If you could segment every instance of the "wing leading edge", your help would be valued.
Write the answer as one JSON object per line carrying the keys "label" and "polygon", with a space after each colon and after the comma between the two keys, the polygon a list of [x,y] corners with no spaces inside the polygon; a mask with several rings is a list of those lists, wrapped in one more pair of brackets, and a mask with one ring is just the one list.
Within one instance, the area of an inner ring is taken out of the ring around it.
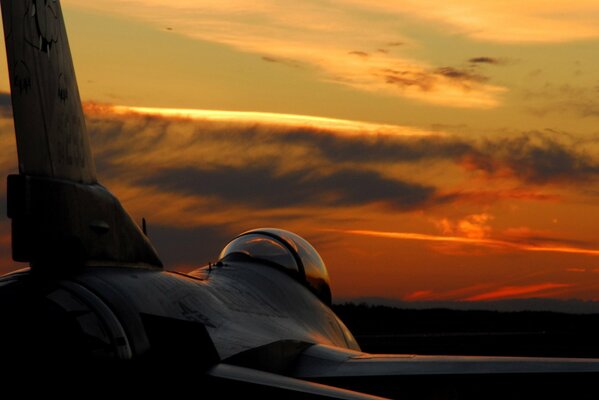
{"label": "wing leading edge", "polygon": [[[372,354],[326,345],[287,341],[278,341],[237,355],[224,360],[210,373],[237,382],[248,382],[257,378],[261,387],[272,387],[309,394],[310,386],[304,382],[323,384],[328,388],[342,388],[361,395],[368,394],[387,398],[422,399],[492,399],[519,398],[560,399],[565,398],[592,399],[599,371],[599,359],[569,358],[463,356],[438,356],[403,354]],[[278,377],[270,382],[271,377]]]}
{"label": "wing leading edge", "polygon": [[[383,400],[384,398],[341,388],[316,383],[285,376],[248,368],[226,364],[219,364],[208,371],[208,375],[221,381],[236,393],[242,389],[249,390],[255,395],[259,394],[263,398],[313,398],[353,400]],[[241,385],[236,387],[231,387],[231,385]]]}
{"label": "wing leading edge", "polygon": [[447,356],[409,355],[381,355],[356,352],[324,345],[315,345],[305,350],[298,359],[293,372],[293,376],[299,378],[337,378],[383,376],[449,375],[525,374],[572,373],[599,373],[599,359],[562,358],[518,357]]}
{"label": "wing leading edge", "polygon": [[555,399],[574,398],[579,399],[596,399],[596,382],[599,375],[599,359],[507,357],[451,356],[395,355],[372,354],[350,351],[324,345],[313,345],[298,356],[290,373],[295,378],[391,398],[412,399],[472,399],[503,400],[507,398],[522,399]]}

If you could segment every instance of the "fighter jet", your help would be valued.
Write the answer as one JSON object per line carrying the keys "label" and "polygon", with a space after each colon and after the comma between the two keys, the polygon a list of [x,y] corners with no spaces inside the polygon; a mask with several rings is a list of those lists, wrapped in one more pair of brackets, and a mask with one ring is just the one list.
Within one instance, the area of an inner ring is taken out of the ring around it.
{"label": "fighter jet", "polygon": [[0,359],[4,372],[12,369],[41,372],[68,381],[71,373],[99,380],[105,385],[108,371],[122,382],[134,375],[145,377],[142,386],[150,386],[167,372],[193,387],[196,393],[230,394],[233,389],[263,396],[350,399],[371,399],[405,394],[401,382],[441,376],[449,377],[510,376],[522,374],[578,374],[599,372],[599,360],[447,356],[381,355],[363,353],[353,335],[331,309],[330,277],[319,253],[303,238],[285,230],[270,228],[256,229],[240,234],[224,247],[217,262],[187,274],[166,270],[145,232],[131,219],[115,196],[98,182],[59,0],[1,0],[18,157],[18,174],[8,176],[7,208],[12,227],[12,259],[30,265],[0,278]]}

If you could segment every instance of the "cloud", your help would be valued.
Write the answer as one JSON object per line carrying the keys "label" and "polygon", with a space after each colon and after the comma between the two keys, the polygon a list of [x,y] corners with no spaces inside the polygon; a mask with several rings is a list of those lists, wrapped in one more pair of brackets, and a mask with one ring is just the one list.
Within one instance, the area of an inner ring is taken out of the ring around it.
{"label": "cloud", "polygon": [[[492,187],[488,189],[460,190],[453,181],[432,175],[426,179],[424,172],[454,165],[453,174],[464,174],[464,160],[473,158],[465,171],[481,170],[491,179],[504,180],[501,171],[509,170],[510,178],[540,184],[551,182],[581,183],[580,188],[586,187],[584,176],[594,176],[593,157],[583,157],[577,148],[551,137],[532,135],[528,138],[492,139],[476,142],[459,137],[407,128],[310,117],[252,113],[225,113],[204,111],[193,114],[162,112],[135,113],[130,109],[88,103],[85,108],[101,181],[115,193],[138,220],[144,215],[156,227],[159,240],[174,249],[177,243],[168,241],[168,235],[185,237],[196,233],[193,229],[206,229],[197,233],[198,237],[214,235],[220,239],[241,229],[278,222],[305,221],[316,217],[330,225],[355,226],[356,221],[347,219],[373,212],[411,212],[415,210],[427,211],[453,203],[468,201],[478,206],[496,201],[556,201],[556,197],[531,187]],[[499,231],[491,229],[493,219],[489,212],[439,221],[442,234],[435,235],[413,232],[350,231],[355,234],[506,251],[545,252],[598,255],[589,243],[560,238],[553,233],[518,229]],[[6,118],[0,118],[0,141],[6,149],[15,149],[12,127]],[[15,151],[4,151],[0,157],[1,165],[14,169],[17,163]],[[182,233],[169,232],[172,227],[182,228]],[[551,167],[547,172],[544,161],[550,159]],[[172,259],[177,263],[188,264],[189,260]]]}
{"label": "cloud", "polygon": [[5,118],[11,118],[12,116],[12,105],[11,100],[10,93],[8,93],[0,91],[0,117]]}
{"label": "cloud", "polygon": [[[327,130],[271,125],[242,124],[172,119],[131,114],[115,119],[104,118],[107,109],[89,108],[90,112],[98,112],[99,117],[91,118],[89,125],[93,131],[98,168],[114,176],[128,176],[134,184],[193,196],[197,195],[260,208],[307,206],[351,206],[378,203],[400,210],[409,210],[446,201],[437,195],[434,186],[389,178],[359,165],[339,166],[341,160],[354,163],[366,162],[370,160],[394,162],[402,153],[387,150],[384,154],[385,136],[367,140],[369,134],[344,136]],[[424,154],[424,144],[416,144],[417,152]],[[449,146],[447,152],[454,153],[454,146]],[[409,153],[409,146],[402,151]],[[134,169],[141,171],[135,175]]]}
{"label": "cloud", "polygon": [[444,290],[419,290],[409,293],[402,297],[401,301],[418,302],[431,302],[431,307],[436,307],[432,302],[447,301],[451,301],[456,302],[455,306],[459,308],[470,302],[487,302],[510,299],[535,299],[548,298],[564,292],[566,290],[570,292],[576,286],[572,284],[547,282],[533,283],[522,285],[503,285],[495,283],[482,283],[454,289]]}
{"label": "cloud", "polygon": [[510,251],[541,252],[555,253],[574,254],[593,256],[599,256],[599,249],[586,248],[564,245],[557,245],[551,242],[567,242],[566,240],[560,239],[553,240],[549,243],[538,243],[525,240],[513,240],[485,237],[452,236],[427,234],[411,232],[398,232],[365,230],[332,230],[334,231],[348,234],[383,238],[401,240],[410,240],[423,241],[437,243],[450,243],[500,249]]}
{"label": "cloud", "polygon": [[249,165],[239,168],[202,169],[197,168],[173,169],[164,169],[150,178],[139,180],[137,184],[154,186],[166,190],[190,194],[214,196],[228,202],[239,203],[259,208],[275,207],[279,208],[301,206],[305,207],[316,206],[352,206],[376,203],[382,203],[398,210],[408,210],[425,207],[442,200],[436,198],[435,188],[386,178],[375,172],[345,169],[323,174],[317,170],[307,169],[284,173],[278,172],[276,165],[254,166]]}
{"label": "cloud", "polygon": [[190,38],[224,44],[246,53],[258,54],[266,61],[290,60],[309,67],[309,73],[316,73],[320,80],[378,94],[396,96],[447,107],[476,108],[490,109],[499,106],[505,88],[478,80],[469,80],[467,85],[436,71],[437,67],[425,61],[407,56],[404,52],[377,52],[385,43],[395,48],[411,40],[398,35],[397,20],[382,17],[376,24],[352,4],[344,2],[328,3],[311,0],[291,4],[283,3],[273,0],[263,0],[249,7],[247,1],[233,0],[217,5],[208,0],[177,2],[158,0],[111,0],[103,2],[72,0],[72,4],[105,12],[118,13],[148,21],[158,27],[177,26],[177,32]]}
{"label": "cloud", "polygon": [[362,51],[349,51],[348,54],[357,56],[362,57],[367,57],[370,55],[366,52]]}
{"label": "cloud", "polygon": [[[443,204],[451,199],[446,196],[438,195],[436,185],[388,175],[369,166],[378,163],[393,164],[426,157],[426,144],[418,140],[428,136],[440,139],[429,147],[434,158],[456,153],[455,146],[436,134],[395,127],[310,117],[263,114],[206,112],[193,114],[191,118],[166,113],[142,114],[97,104],[86,104],[86,110],[100,180],[115,192],[124,203],[139,216],[151,217],[154,223],[168,226],[177,225],[189,228],[220,223],[229,226],[245,222],[260,225],[266,221],[303,219],[328,214],[324,210],[364,207],[391,209],[402,212]],[[396,151],[385,150],[385,143],[395,146]]]}
{"label": "cloud", "polygon": [[[413,264],[406,271],[429,263],[436,255],[427,247],[408,256],[380,255],[385,249],[406,247],[400,243],[363,240],[365,236],[417,241],[428,244],[459,246],[467,251],[473,264],[490,260],[471,257],[477,250],[484,255],[513,252],[580,255],[590,260],[599,255],[593,243],[561,237],[553,232],[523,229],[501,230],[492,215],[500,211],[479,206],[497,194],[510,207],[525,201],[547,201],[540,189],[529,185],[491,185],[462,192],[457,187],[470,187],[464,170],[460,168],[465,157],[473,154],[490,159],[492,164],[505,163],[506,154],[514,151],[509,147],[503,151],[504,139],[473,141],[462,137],[423,131],[413,132],[409,129],[356,122],[293,116],[204,112],[186,118],[183,114],[117,112],[113,107],[87,104],[86,110],[101,182],[116,194],[137,221],[144,217],[148,219],[150,236],[169,267],[186,270],[215,259],[223,245],[238,232],[261,226],[279,226],[299,232],[312,232],[324,227],[340,227],[341,231],[326,232],[321,236],[339,241],[324,247],[324,256],[333,260],[331,270],[348,270],[365,260],[384,261],[388,266]],[[488,287],[479,287],[451,294],[453,299],[465,299],[475,296],[505,296],[507,292],[493,293],[515,282],[503,283]],[[446,212],[463,217],[447,217],[440,234],[430,234],[418,225]],[[431,293],[409,281],[403,290],[412,292],[414,301],[441,296],[436,290]],[[406,227],[394,232],[381,232],[370,228],[376,226],[388,227],[395,222]],[[363,243],[365,256],[353,256],[350,243]],[[556,138],[556,142],[573,155],[581,152],[574,146]],[[435,176],[438,169],[452,168],[453,180]],[[3,152],[7,165],[17,165],[13,150]],[[372,229],[352,232],[356,237],[342,233],[358,226]],[[3,129],[0,140],[14,139],[12,133]],[[539,282],[561,282],[559,277],[546,277]],[[446,269],[455,267],[456,258],[450,257]],[[562,289],[556,288],[534,293],[552,294]],[[488,175],[490,180],[504,178],[496,173]],[[0,223],[0,229],[8,229],[7,220]],[[560,273],[571,277],[576,274],[564,272],[561,264]],[[5,149],[15,149],[14,144],[6,143]],[[461,203],[465,198],[477,207]],[[535,146],[545,142],[533,139]]]}
{"label": "cloud", "polygon": [[[488,85],[483,83],[489,79],[481,75],[450,67],[431,68],[427,69],[409,68],[400,68],[383,65],[379,68],[373,69],[373,73],[382,81],[396,90],[400,90],[404,96],[416,99],[420,99],[440,105],[447,105],[454,101],[454,107],[475,108],[493,108],[499,105],[498,97],[505,89],[495,86]],[[376,83],[373,82],[369,90],[381,89],[380,82]],[[436,100],[431,97],[433,93],[439,96]]]}
{"label": "cloud", "polygon": [[408,294],[403,297],[403,300],[408,301],[419,301],[426,300],[431,298],[431,296],[434,296],[434,292],[430,290],[420,290]]}
{"label": "cloud", "polygon": [[[16,142],[12,117],[12,109],[10,103],[10,94],[0,93],[0,147],[3,151],[0,152],[0,168],[5,174],[16,173],[17,169]],[[0,185],[0,195],[5,192],[5,185]]]}
{"label": "cloud", "polygon": [[175,120],[189,120],[209,122],[221,122],[225,121],[233,123],[266,124],[280,127],[311,128],[341,135],[349,135],[366,136],[370,135],[383,136],[441,136],[443,132],[433,132],[421,129],[405,126],[383,124],[304,115],[260,112],[229,111],[213,110],[189,109],[156,108],[144,107],[115,106],[91,102],[84,105],[85,110],[91,114],[96,115],[102,114],[106,115],[145,116],[145,115],[164,118],[171,118]]}
{"label": "cloud", "polygon": [[214,262],[218,260],[218,252],[237,234],[242,232],[230,232],[227,226],[205,226],[190,228],[160,225],[153,226],[151,221],[149,221],[149,236],[153,243],[156,243],[158,252],[165,265],[174,266],[180,271],[183,269],[189,270],[206,265],[211,261]]}
{"label": "cloud", "polygon": [[430,138],[420,137],[410,137],[397,138],[380,136],[376,137],[360,136],[348,138],[341,138],[335,135],[320,134],[306,130],[296,130],[288,133],[286,140],[291,143],[304,144],[310,143],[314,149],[330,160],[336,162],[383,162],[412,163],[424,160],[447,160],[458,161],[466,155],[476,151],[475,147],[468,143],[457,138],[448,138],[431,136]]}
{"label": "cloud", "polygon": [[[94,106],[88,109],[88,125],[92,134],[98,170],[105,171],[112,176],[133,174],[135,170],[143,170],[145,174],[162,170],[184,168],[207,169],[225,168],[241,169],[250,166],[256,170],[270,168],[279,175],[307,171],[320,171],[321,177],[353,169],[369,170],[368,164],[408,162],[427,157],[427,144],[419,139],[424,133],[401,127],[380,126],[343,121],[303,117],[267,115],[264,121],[259,120],[263,115],[254,115],[252,120],[245,113],[240,120],[234,115],[216,113],[203,119],[190,119],[152,115],[111,113],[111,107]],[[429,133],[439,139],[429,145],[430,157],[443,159],[454,155],[463,146]],[[393,178],[379,174],[381,182]]]}
{"label": "cloud", "polygon": [[418,302],[427,301],[439,301],[443,300],[448,301],[459,301],[459,299],[492,290],[495,285],[486,283],[480,283],[478,284],[471,285],[464,287],[459,287],[451,289],[441,290],[430,290],[430,289],[414,291],[402,296],[402,301]]}
{"label": "cloud", "polygon": [[468,238],[473,238],[482,239],[489,236],[492,229],[488,222],[495,218],[491,215],[486,213],[476,214],[470,215],[456,222],[450,220],[446,218],[437,221],[437,225],[445,235],[456,236],[460,236]]}
{"label": "cloud", "polygon": [[[107,168],[119,161],[149,166],[154,165],[197,168],[199,159],[205,167],[214,168],[218,166],[240,168],[249,165],[262,168],[276,168],[279,174],[322,168],[323,176],[341,168],[378,171],[382,178],[391,178],[383,171],[391,171],[386,167],[448,162],[464,170],[481,172],[490,179],[507,180],[525,183],[529,187],[466,190],[449,187],[444,188],[445,195],[457,199],[476,201],[510,199],[556,201],[558,196],[533,189],[530,185],[563,184],[572,185],[583,184],[596,178],[599,171],[599,160],[563,134],[551,132],[530,132],[511,137],[496,137],[492,139],[471,140],[458,136],[406,127],[313,117],[279,114],[198,110],[184,110],[113,107],[93,104],[85,107],[91,117],[90,126],[97,135],[99,164],[108,159]],[[441,179],[419,184],[427,186],[443,184]],[[406,181],[407,177],[392,176],[396,179]],[[281,147],[287,149],[284,154],[280,152]],[[240,152],[249,147],[251,152]]]}
{"label": "cloud", "polygon": [[484,76],[465,69],[460,69],[452,67],[442,67],[436,69],[436,73],[451,79],[462,82],[462,84],[466,86],[470,85],[474,82],[486,82],[489,78]]}
{"label": "cloud", "polygon": [[[413,163],[420,161],[451,161],[468,170],[482,171],[491,177],[499,178],[508,176],[528,184],[567,183],[574,184],[587,182],[596,178],[599,171],[599,160],[596,154],[585,151],[584,143],[575,143],[567,134],[548,131],[542,132],[534,131],[512,136],[496,137],[492,139],[470,140],[459,136],[399,126],[381,125],[332,119],[257,113],[219,114],[211,120],[210,111],[204,111],[198,117],[199,121],[236,121],[252,124],[252,129],[240,126],[236,131],[241,131],[255,143],[265,139],[273,140],[273,133],[287,144],[301,147],[332,162],[373,162]],[[550,199],[556,197],[519,189],[503,193],[504,197]],[[161,115],[159,110],[130,108],[134,110],[143,110],[151,115]],[[185,111],[178,115],[175,110],[172,115],[186,116]],[[261,130],[260,126],[268,126],[267,130]],[[475,193],[464,193],[465,197]]]}
{"label": "cloud", "polygon": [[298,62],[293,60],[285,59],[278,58],[269,56],[263,56],[260,58],[264,61],[271,63],[276,63],[285,65],[291,67],[296,68],[300,68],[302,67],[301,63]]}
{"label": "cloud", "polygon": [[523,92],[523,97],[527,104],[526,109],[532,114],[539,117],[543,117],[554,114],[568,114],[583,118],[595,118],[599,117],[599,101],[596,96],[599,92],[599,88],[595,86],[578,86],[570,84],[565,84],[557,85],[551,82],[545,82],[541,88],[535,89],[530,89]]}
{"label": "cloud", "polygon": [[527,227],[518,227],[505,229],[500,233],[502,239],[512,242],[516,242],[529,245],[554,246],[580,246],[580,247],[593,245],[592,244],[581,240],[558,238],[555,233],[550,231],[534,230]]}
{"label": "cloud", "polygon": [[459,190],[455,192],[455,197],[461,201],[467,201],[480,204],[488,204],[503,200],[522,201],[532,201],[555,202],[559,202],[562,198],[562,196],[555,194],[547,193],[537,190],[532,190],[529,188],[517,188],[503,189],[485,189],[463,190]]}
{"label": "cloud", "polygon": [[11,106],[11,97],[10,93],[0,91],[0,108],[10,108]]}
{"label": "cloud", "polygon": [[470,63],[477,64],[487,64],[498,65],[502,63],[502,61],[496,58],[481,56],[483,57],[475,57],[468,60]]}
{"label": "cloud", "polygon": [[[302,157],[304,163],[317,158],[339,165],[339,163],[416,163],[420,161],[444,161],[460,162],[468,154],[480,154],[476,145],[464,139],[449,135],[440,130],[432,131],[404,126],[377,124],[326,118],[297,115],[245,112],[229,112],[205,110],[187,110],[110,106],[93,104],[85,106],[90,114],[99,116],[97,129],[102,131],[102,137],[109,137],[111,141],[118,141],[121,128],[128,131],[125,137],[129,138],[137,134],[130,124],[138,124],[141,130],[149,130],[149,135],[161,141],[160,148],[167,150],[154,155],[159,158],[171,153],[172,141],[167,133],[176,128],[187,132],[183,148],[177,147],[179,153],[178,162],[185,162],[185,157],[181,157],[181,151],[192,147],[209,160],[215,155],[205,150],[212,150],[213,141],[221,144],[217,148],[225,154],[236,151],[238,147],[251,145],[253,149],[272,148],[279,144],[289,150],[286,158]],[[110,146],[121,148],[138,147],[132,139],[124,145]],[[267,155],[277,158],[281,157],[279,151],[269,151]],[[158,142],[148,143],[144,139],[139,143],[156,146]],[[176,143],[183,142],[180,134]],[[157,136],[156,130],[165,133]],[[219,156],[220,161],[227,159]],[[122,118],[113,118],[122,114]]]}
{"label": "cloud", "polygon": [[[441,67],[427,71],[408,71],[399,69],[385,68],[380,70],[380,72],[388,84],[404,89],[417,88],[423,92],[436,91],[436,88],[440,81],[451,83],[452,86],[461,88],[466,93],[474,90],[483,83],[489,80],[489,78],[480,74],[467,69],[451,67]],[[481,105],[481,107],[486,108],[486,106]]]}
{"label": "cloud", "polygon": [[507,286],[485,293],[475,295],[463,299],[463,301],[487,301],[512,298],[541,297],[549,297],[554,294],[555,289],[562,289],[574,286],[570,284],[556,283],[543,283],[539,284],[536,284],[520,286]]}
{"label": "cloud", "polygon": [[458,0],[440,3],[434,0],[408,0],[400,2],[392,0],[382,0],[375,2],[367,0],[344,0],[340,3],[358,5],[371,12],[378,10],[392,17],[403,17],[410,16],[441,25],[443,30],[451,29],[455,33],[481,41],[508,43],[561,43],[599,38],[599,29],[595,23],[599,15],[599,4],[592,0],[582,0],[575,2],[564,0],[557,0],[550,2],[539,0],[530,0],[524,5],[516,0]]}
{"label": "cloud", "polygon": [[532,132],[514,137],[498,139],[484,143],[481,154],[472,153],[465,158],[465,165],[485,172],[491,175],[510,174],[527,183],[543,184],[551,182],[586,182],[595,179],[599,176],[599,162],[590,155],[581,150],[566,144],[549,135],[536,132]]}

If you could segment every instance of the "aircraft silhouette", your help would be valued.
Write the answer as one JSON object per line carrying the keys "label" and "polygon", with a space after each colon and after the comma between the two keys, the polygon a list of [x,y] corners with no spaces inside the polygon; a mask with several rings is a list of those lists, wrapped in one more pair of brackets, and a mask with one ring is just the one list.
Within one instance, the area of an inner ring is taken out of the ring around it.
{"label": "aircraft silhouette", "polygon": [[[351,399],[373,399],[378,394],[401,393],[401,388],[388,388],[399,377],[599,372],[599,360],[444,356],[378,355],[363,353],[352,334],[332,310],[329,277],[324,263],[310,243],[290,232],[269,228],[241,233],[224,248],[217,263],[186,274],[165,270],[146,233],[135,224],[116,198],[98,183],[59,0],[1,0],[20,174],[8,176],[7,210],[12,224],[12,259],[29,263],[30,267],[0,277],[0,341],[4,367],[22,366],[57,377],[62,375],[66,364],[70,374],[91,370],[122,378],[137,374],[152,378],[158,373],[187,374],[218,389],[220,394],[239,389],[263,396]],[[368,395],[354,389],[367,389]]]}

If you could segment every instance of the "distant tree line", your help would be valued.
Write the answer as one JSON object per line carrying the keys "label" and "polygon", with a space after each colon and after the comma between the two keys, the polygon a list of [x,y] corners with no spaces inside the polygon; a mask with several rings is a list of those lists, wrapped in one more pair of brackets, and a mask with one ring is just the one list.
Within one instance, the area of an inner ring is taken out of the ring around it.
{"label": "distant tree line", "polygon": [[412,310],[377,305],[345,303],[333,305],[333,309],[355,335],[363,350],[373,352],[432,354],[468,354],[581,357],[599,357],[599,314],[580,315],[550,312],[523,311],[519,312],[469,311],[442,309]]}

